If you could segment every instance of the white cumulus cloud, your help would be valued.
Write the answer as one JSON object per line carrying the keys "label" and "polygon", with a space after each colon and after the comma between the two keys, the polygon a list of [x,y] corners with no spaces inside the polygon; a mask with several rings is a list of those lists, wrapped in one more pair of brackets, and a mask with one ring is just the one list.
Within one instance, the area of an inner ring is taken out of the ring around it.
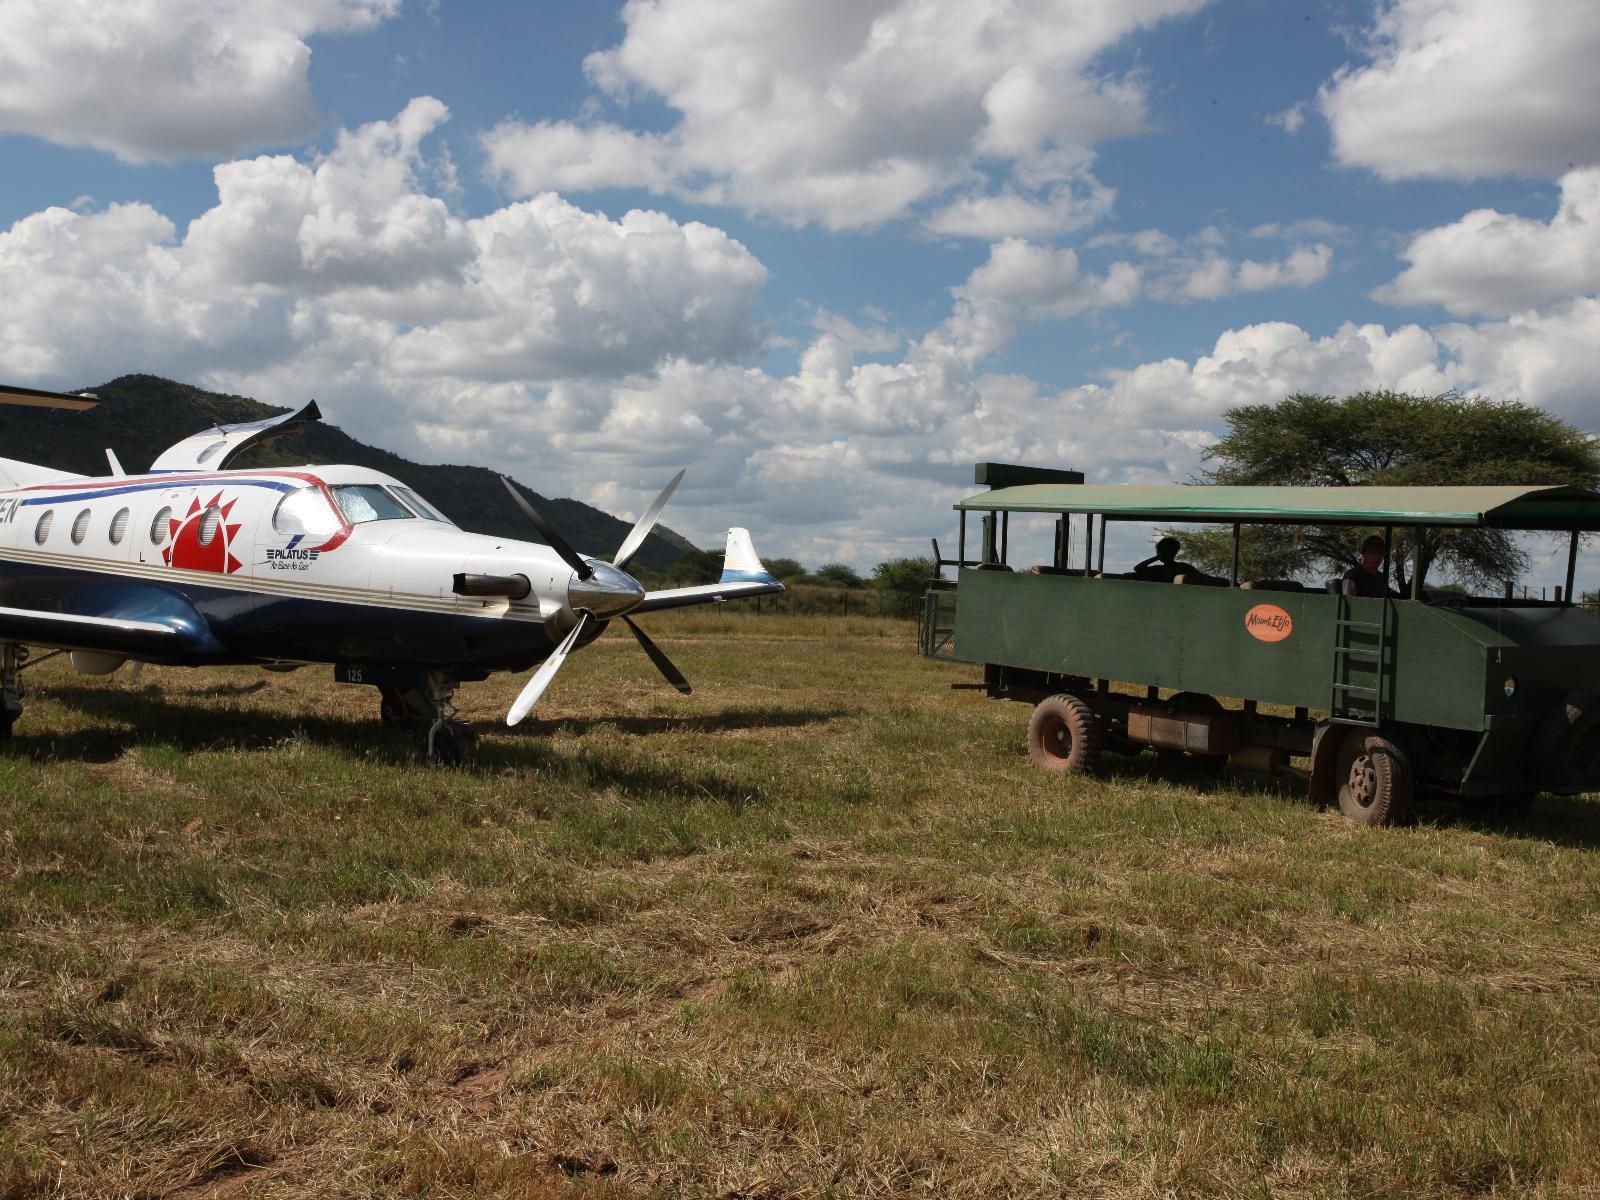
{"label": "white cumulus cloud", "polygon": [[1368,65],[1343,69],[1319,91],[1318,103],[1332,130],[1334,155],[1347,165],[1368,167],[1387,179],[1439,177],[1471,180],[1505,174],[1556,175],[1572,166],[1600,162],[1600,126],[1592,118],[1600,103],[1600,8],[1590,0],[1393,0],[1380,8],[1370,35]]}
{"label": "white cumulus cloud", "polygon": [[1403,254],[1409,265],[1395,280],[1374,292],[1375,298],[1397,304],[1440,304],[1454,315],[1505,315],[1600,289],[1600,168],[1587,168],[1567,173],[1561,180],[1561,199],[1557,212],[1549,222],[1483,209],[1468,213],[1457,222],[1420,233],[1410,242]]}
{"label": "white cumulus cloud", "polygon": [[[1087,172],[1096,144],[1145,129],[1144,81],[1100,67],[1101,54],[1141,28],[1199,9],[1206,0],[1015,0],[1003,5],[976,5],[957,0],[757,0],[732,6],[719,0],[630,0],[622,12],[627,31],[619,45],[590,56],[585,67],[600,90],[621,105],[638,96],[660,100],[677,113],[676,123],[663,133],[639,133],[613,121],[503,123],[483,137],[492,173],[523,195],[548,189],[636,185],[833,229],[869,227],[910,213],[959,187],[964,193],[942,207],[933,222],[942,233],[991,237],[1072,229],[1100,215],[1111,197]],[[992,171],[1003,179],[992,195],[976,184]]]}
{"label": "white cumulus cloud", "polygon": [[637,210],[613,220],[546,193],[473,219],[460,219],[426,189],[426,140],[448,114],[438,100],[413,100],[396,118],[341,133],[331,153],[312,161],[272,155],[217,166],[218,201],[180,236],[170,220],[146,204],[118,205],[99,211],[45,210],[0,231],[0,285],[9,300],[0,317],[0,375],[76,384],[141,368],[191,379],[257,379],[281,395],[291,369],[303,377],[289,397],[346,378],[361,396],[412,392],[407,380],[548,384],[598,375],[618,379],[673,358],[703,363],[737,358],[759,344],[764,331],[752,315],[767,271],[743,246],[716,228]]}
{"label": "white cumulus cloud", "polygon": [[309,35],[367,29],[398,11],[399,0],[291,0],[270,4],[238,0],[6,0],[0,7],[0,130],[28,134],[64,144],[104,149],[131,163],[232,154],[258,146],[297,141],[313,131],[318,120],[308,81]]}

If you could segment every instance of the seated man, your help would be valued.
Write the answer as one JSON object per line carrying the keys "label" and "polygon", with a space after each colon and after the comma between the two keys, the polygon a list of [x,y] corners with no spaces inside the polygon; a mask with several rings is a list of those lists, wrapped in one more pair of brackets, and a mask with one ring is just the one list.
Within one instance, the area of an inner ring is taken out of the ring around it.
{"label": "seated man", "polygon": [[1344,595],[1374,598],[1397,597],[1401,594],[1388,587],[1382,573],[1386,550],[1384,538],[1372,534],[1362,543],[1360,561],[1344,572],[1342,579],[1342,591]]}
{"label": "seated man", "polygon": [[1176,537],[1166,536],[1157,541],[1154,555],[1136,564],[1133,569],[1134,577],[1142,580],[1169,583],[1181,575],[1204,575],[1195,566],[1176,560],[1182,544]]}

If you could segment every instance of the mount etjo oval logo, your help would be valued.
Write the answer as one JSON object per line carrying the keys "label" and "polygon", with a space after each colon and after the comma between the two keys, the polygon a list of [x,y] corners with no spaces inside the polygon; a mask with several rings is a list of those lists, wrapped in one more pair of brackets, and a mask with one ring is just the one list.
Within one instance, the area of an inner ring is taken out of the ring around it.
{"label": "mount etjo oval logo", "polygon": [[1271,643],[1281,641],[1292,635],[1293,623],[1290,614],[1281,607],[1271,604],[1258,604],[1247,611],[1244,621],[1247,632],[1258,640]]}

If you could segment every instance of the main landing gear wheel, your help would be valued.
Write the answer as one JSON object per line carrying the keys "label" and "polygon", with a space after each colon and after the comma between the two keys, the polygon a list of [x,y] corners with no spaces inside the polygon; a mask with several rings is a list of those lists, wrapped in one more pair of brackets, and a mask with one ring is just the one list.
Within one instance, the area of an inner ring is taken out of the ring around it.
{"label": "main landing gear wheel", "polygon": [[22,701],[24,694],[20,676],[21,669],[29,657],[27,648],[18,643],[0,643],[0,738],[9,738],[14,724],[23,711]]}
{"label": "main landing gear wheel", "polygon": [[1353,729],[1346,733],[1337,753],[1334,777],[1337,784],[1339,805],[1344,816],[1360,824],[1372,826],[1392,825],[1409,815],[1412,797],[1412,777],[1409,759],[1397,743],[1384,735]]}
{"label": "main landing gear wheel", "polygon": [[1103,741],[1101,721],[1083,700],[1068,694],[1058,694],[1041,701],[1034,710],[1028,728],[1029,760],[1039,768],[1061,774],[1091,772],[1098,766]]}
{"label": "main landing gear wheel", "polygon": [[386,728],[428,730],[435,719],[434,704],[424,689],[392,686],[381,686],[380,691],[380,719]]}

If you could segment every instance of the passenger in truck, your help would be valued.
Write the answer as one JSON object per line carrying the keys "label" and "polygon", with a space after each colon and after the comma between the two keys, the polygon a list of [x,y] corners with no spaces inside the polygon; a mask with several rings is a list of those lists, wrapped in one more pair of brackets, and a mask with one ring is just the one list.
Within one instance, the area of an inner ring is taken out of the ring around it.
{"label": "passenger in truck", "polygon": [[1176,537],[1165,536],[1156,543],[1155,554],[1133,566],[1133,577],[1146,581],[1170,583],[1181,575],[1204,575],[1198,568],[1178,560],[1177,556],[1181,549],[1181,543]]}

